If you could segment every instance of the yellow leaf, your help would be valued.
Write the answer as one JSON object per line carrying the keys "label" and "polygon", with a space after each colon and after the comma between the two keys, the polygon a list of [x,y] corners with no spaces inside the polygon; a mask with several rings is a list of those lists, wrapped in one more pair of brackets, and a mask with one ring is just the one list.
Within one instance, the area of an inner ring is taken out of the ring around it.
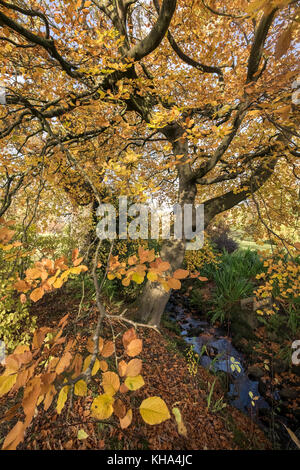
{"label": "yellow leaf", "polygon": [[17,374],[12,374],[14,375],[5,376],[1,376],[0,379],[0,397],[4,395],[9,392],[15,383],[17,379]]}
{"label": "yellow leaf", "polygon": [[80,440],[84,440],[88,438],[88,434],[82,429],[81,428],[78,432],[77,437]]}
{"label": "yellow leaf", "polygon": [[91,415],[95,418],[100,420],[109,418],[112,414],[113,412],[113,408],[114,398],[111,396],[106,394],[102,394],[95,398],[91,406]]}
{"label": "yellow leaf", "polygon": [[177,424],[178,428],[178,432],[179,434],[184,436],[187,437],[187,431],[182,419],[181,413],[179,409],[180,408],[175,407],[171,409],[175,417]]}
{"label": "yellow leaf", "polygon": [[57,278],[53,284],[53,287],[57,289],[61,288],[63,284],[63,280],[60,276],[60,278]]}
{"label": "yellow leaf", "polygon": [[80,396],[86,396],[87,394],[87,385],[85,381],[83,380],[79,380],[81,381],[76,382],[74,387],[74,391],[75,395]]}
{"label": "yellow leaf", "polygon": [[142,274],[135,272],[132,276],[132,281],[136,282],[138,284],[142,284],[144,280],[145,276]]}
{"label": "yellow leaf", "polygon": [[157,281],[158,277],[157,273],[153,272],[149,271],[151,272],[148,272],[147,276],[148,280],[152,281],[153,282]]}
{"label": "yellow leaf", "polygon": [[60,414],[66,402],[68,396],[69,386],[64,386],[60,391],[57,402],[56,410],[58,414]]}
{"label": "yellow leaf", "polygon": [[143,419],[146,423],[152,425],[159,424],[170,418],[170,414],[165,402],[160,397],[151,397],[144,400],[140,406],[140,412]]}
{"label": "yellow leaf", "polygon": [[96,375],[98,371],[100,368],[100,361],[96,358],[94,365],[92,369],[92,373],[91,371],[92,376]]}
{"label": "yellow leaf", "polygon": [[83,364],[82,372],[85,372],[88,368],[90,364],[92,356],[93,355],[90,355],[86,357]]}
{"label": "yellow leaf", "polygon": [[133,391],[137,390],[143,386],[144,385],[144,381],[142,376],[140,375],[138,375],[134,377],[130,376],[128,376],[125,381],[125,385],[127,386],[129,390]]}

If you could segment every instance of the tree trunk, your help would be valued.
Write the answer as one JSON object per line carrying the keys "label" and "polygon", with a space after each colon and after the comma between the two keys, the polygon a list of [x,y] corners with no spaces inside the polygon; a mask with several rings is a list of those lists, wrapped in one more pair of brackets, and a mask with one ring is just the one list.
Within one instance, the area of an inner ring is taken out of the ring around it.
{"label": "tree trunk", "polygon": [[[186,139],[182,138],[183,130],[177,123],[165,127],[162,131],[164,134],[173,145],[173,151],[175,155],[185,155],[182,159],[183,164],[179,166],[178,171],[179,184],[178,203],[183,207],[184,204],[194,204],[196,196],[197,190],[196,184],[191,182],[191,169],[189,164],[184,164],[184,160],[188,158],[188,144]],[[139,321],[153,325],[159,326],[161,318],[169,298],[171,291],[167,292],[164,289],[159,283],[148,281],[143,291],[141,299],[139,303],[138,316]],[[183,240],[173,239],[163,241],[160,255],[163,260],[169,262],[171,268],[168,272],[169,275],[181,267],[184,259],[186,243],[183,235]]]}
{"label": "tree trunk", "polygon": [[[170,292],[167,292],[159,283],[148,281],[143,291],[141,299],[139,303],[138,316],[139,321],[153,325],[159,326],[160,320],[170,296]],[[166,240],[163,244],[161,254],[162,259],[169,262],[171,266],[170,272],[174,272],[176,269],[180,268],[183,262],[185,250],[185,245],[184,241],[178,240]]]}

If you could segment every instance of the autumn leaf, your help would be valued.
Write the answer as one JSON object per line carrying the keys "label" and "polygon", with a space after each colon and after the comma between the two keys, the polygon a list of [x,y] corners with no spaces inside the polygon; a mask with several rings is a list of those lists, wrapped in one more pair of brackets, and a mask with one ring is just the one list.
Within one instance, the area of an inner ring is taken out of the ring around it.
{"label": "autumn leaf", "polygon": [[136,282],[138,284],[142,284],[144,280],[145,276],[142,274],[135,272],[132,276],[132,281]]}
{"label": "autumn leaf", "polygon": [[129,409],[126,414],[123,418],[119,418],[121,429],[126,429],[131,424],[132,420],[132,409]]}
{"label": "autumn leaf", "polygon": [[111,395],[103,394],[95,398],[91,406],[91,415],[95,418],[100,420],[107,419],[113,414],[113,407],[114,399]]}
{"label": "autumn leaf", "polygon": [[111,356],[115,351],[115,347],[113,342],[111,341],[107,341],[104,345],[101,353],[103,357],[105,357],[106,358]]}
{"label": "autumn leaf", "polygon": [[118,418],[124,418],[124,417],[126,414],[126,408],[123,402],[119,399],[118,399],[114,402],[113,407],[114,412]]}
{"label": "autumn leaf", "polygon": [[56,372],[58,375],[60,374],[69,366],[72,359],[72,354],[68,352],[66,352],[61,358],[58,363],[56,367]]}
{"label": "autumn leaf", "polygon": [[87,385],[85,381],[83,380],[79,380],[79,381],[75,383],[74,390],[75,395],[80,396],[86,396],[87,394]]}
{"label": "autumn leaf", "polygon": [[4,395],[9,392],[15,383],[17,379],[17,374],[12,374],[14,375],[4,376],[0,376],[0,397]]}
{"label": "autumn leaf", "polygon": [[89,437],[87,433],[83,430],[85,429],[80,429],[79,431],[78,429],[77,438],[80,440],[84,440],[88,438]]}
{"label": "autumn leaf", "polygon": [[6,437],[3,444],[2,450],[16,450],[17,447],[19,443],[23,441],[25,433],[25,427],[23,422],[19,421],[18,421],[14,427],[11,430]]}
{"label": "autumn leaf", "polygon": [[169,262],[162,262],[158,264],[158,270],[161,272],[168,271],[171,267]]}
{"label": "autumn leaf", "polygon": [[152,283],[153,282],[157,281],[158,277],[157,273],[150,271],[147,274],[148,281],[149,279]]}
{"label": "autumn leaf", "polygon": [[135,359],[137,358],[130,360],[126,367],[125,371],[123,375],[119,374],[122,376],[124,375],[133,377],[139,375],[141,371],[142,367],[142,360],[140,359]]}
{"label": "autumn leaf", "polygon": [[59,393],[57,403],[56,410],[58,414],[60,414],[67,400],[68,394],[70,387],[68,386],[63,386]]}
{"label": "autumn leaf", "polygon": [[103,361],[99,361],[99,365],[100,369],[102,372],[106,372],[108,369],[108,365],[106,361],[102,360]]}
{"label": "autumn leaf", "polygon": [[139,355],[142,350],[142,340],[140,339],[134,339],[134,340],[130,342],[127,346],[126,351],[127,355],[133,357]]}
{"label": "autumn leaf", "polygon": [[35,289],[30,293],[30,299],[36,302],[42,298],[45,292],[43,288],[40,287]]}
{"label": "autumn leaf", "polygon": [[133,340],[137,338],[136,332],[134,328],[131,328],[124,333],[122,337],[122,341],[125,349],[126,349],[129,343]]}
{"label": "autumn leaf", "polygon": [[165,402],[159,397],[156,396],[145,399],[140,406],[140,412],[143,419],[146,423],[152,425],[159,424],[165,421],[170,418],[170,414]]}
{"label": "autumn leaf", "polygon": [[127,367],[127,363],[123,360],[121,360],[118,365],[118,371],[120,376],[122,377],[126,375]]}
{"label": "autumn leaf", "polygon": [[183,437],[187,437],[187,431],[182,419],[181,413],[179,409],[180,408],[175,407],[173,408],[172,409],[172,413],[174,414],[177,424],[178,428],[178,432],[179,434],[185,436]]}
{"label": "autumn leaf", "polygon": [[189,271],[182,269],[177,269],[173,274],[173,278],[178,279],[184,279],[189,276]]}
{"label": "autumn leaf", "polygon": [[288,50],[292,39],[292,28],[291,26],[289,27],[283,31],[278,40],[275,47],[275,57],[278,61]]}
{"label": "autumn leaf", "polygon": [[102,385],[106,394],[113,396],[118,391],[120,387],[120,383],[118,375],[114,372],[106,372],[102,374]]}
{"label": "autumn leaf", "polygon": [[134,391],[139,389],[140,388],[145,384],[142,376],[140,375],[138,375],[134,377],[129,376],[125,378],[125,385],[127,386],[129,390]]}
{"label": "autumn leaf", "polygon": [[173,289],[180,289],[181,287],[181,283],[178,279],[172,278],[170,278],[167,282],[169,287]]}

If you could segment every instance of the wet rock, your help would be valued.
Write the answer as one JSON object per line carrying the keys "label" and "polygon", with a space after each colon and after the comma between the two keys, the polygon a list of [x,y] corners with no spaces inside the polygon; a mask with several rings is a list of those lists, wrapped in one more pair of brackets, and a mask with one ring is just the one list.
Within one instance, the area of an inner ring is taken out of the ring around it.
{"label": "wet rock", "polygon": [[282,399],[296,399],[299,395],[299,390],[292,388],[285,388],[280,391],[279,392]]}
{"label": "wet rock", "polygon": [[196,337],[200,335],[204,331],[203,328],[199,327],[197,328],[193,328],[189,330],[187,334],[188,334],[189,337]]}
{"label": "wet rock", "polygon": [[255,380],[259,379],[265,375],[265,371],[259,367],[257,366],[252,366],[248,368],[248,375],[250,379]]}

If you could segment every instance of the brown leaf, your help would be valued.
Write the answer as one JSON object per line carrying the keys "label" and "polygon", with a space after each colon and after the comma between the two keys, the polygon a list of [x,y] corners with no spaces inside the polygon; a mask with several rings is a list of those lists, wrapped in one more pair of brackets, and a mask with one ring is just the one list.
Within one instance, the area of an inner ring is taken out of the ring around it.
{"label": "brown leaf", "polygon": [[277,42],[275,49],[275,57],[278,61],[288,50],[292,39],[292,28],[288,27],[280,36]]}
{"label": "brown leaf", "polygon": [[114,412],[118,418],[123,419],[126,414],[126,408],[122,401],[119,399],[118,399],[114,402],[113,406]]}
{"label": "brown leaf", "polygon": [[56,372],[58,375],[60,374],[69,366],[72,359],[72,357],[71,353],[67,352],[61,357],[56,367]]}

